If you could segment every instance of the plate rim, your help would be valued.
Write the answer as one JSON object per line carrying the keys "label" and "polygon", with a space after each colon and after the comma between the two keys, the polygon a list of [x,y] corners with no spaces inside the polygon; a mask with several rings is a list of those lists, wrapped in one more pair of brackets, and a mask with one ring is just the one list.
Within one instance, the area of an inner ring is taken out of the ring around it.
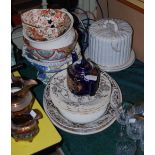
{"label": "plate rim", "polygon": [[[112,67],[104,66],[97,64],[101,70],[102,71],[111,72],[115,72],[120,71],[126,69],[132,65],[134,63],[135,59],[135,53],[133,49],[132,48],[129,60],[124,64],[122,65]],[[90,58],[89,58],[87,53],[88,51],[88,49],[86,49],[86,54],[85,54],[87,58],[92,59]]]}
{"label": "plate rim", "polygon": [[[93,127],[92,131],[83,132],[81,131],[82,132],[78,131],[73,131],[64,127],[57,123],[59,121],[55,122],[56,121],[52,119],[50,115],[51,115],[45,105],[45,93],[47,86],[46,86],[44,90],[43,101],[43,105],[44,109],[52,123],[57,127],[62,130],[66,132],[78,135],[87,135],[94,134],[100,132],[104,130],[110,126],[115,122],[116,118],[117,117],[113,117],[108,123],[109,124],[105,126],[105,125],[102,127],[98,129],[94,128]],[[118,90],[120,97],[120,103],[122,103],[122,95],[121,90],[119,86],[115,80],[109,75],[105,72],[104,72],[114,83]],[[62,115],[58,109],[57,109],[59,113],[59,115],[63,116],[64,118],[65,119],[69,121],[69,120]],[[103,115],[99,118],[103,117],[104,113]],[[79,124],[77,123],[76,123],[74,124]],[[110,103],[109,104],[110,106]]]}

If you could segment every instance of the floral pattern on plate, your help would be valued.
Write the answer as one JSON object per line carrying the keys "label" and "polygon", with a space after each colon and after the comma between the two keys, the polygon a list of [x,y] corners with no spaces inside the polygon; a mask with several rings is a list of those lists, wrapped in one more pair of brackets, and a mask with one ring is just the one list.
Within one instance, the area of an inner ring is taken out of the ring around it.
{"label": "floral pattern on plate", "polygon": [[[48,60],[43,62],[38,60],[31,56],[33,55],[29,54],[31,53],[26,50],[28,50],[26,46],[23,46],[23,54],[22,52],[23,57],[25,57],[32,65],[36,67],[38,71],[45,73],[47,72],[49,73],[53,73],[66,69],[69,64],[71,64],[72,60],[72,56],[70,55],[69,54],[67,58],[65,58],[58,60],[48,61]],[[78,43],[77,42],[75,49],[74,49],[76,52],[79,58],[81,56],[80,53],[80,47]]]}
{"label": "floral pattern on plate", "polygon": [[111,91],[111,84],[109,80],[104,74],[103,72],[101,73],[100,80],[99,88],[94,96],[87,95],[83,96],[78,96],[72,93],[71,92],[68,88],[67,83],[67,72],[68,71],[64,70],[53,76],[50,81],[50,95],[52,99],[53,97],[53,103],[57,105],[56,106],[60,107],[64,109],[68,109],[68,110],[84,112],[97,109],[103,106],[105,106],[109,103]]}
{"label": "floral pattern on plate", "polygon": [[[111,105],[111,104],[120,105],[121,102],[122,104],[122,96],[121,91],[117,83],[106,73],[103,74],[108,78],[111,83],[111,87],[112,91],[111,96],[110,103],[109,103],[105,113],[99,118],[96,120],[92,122],[86,123],[84,124],[74,123],[65,118],[54,105],[51,98],[50,93],[50,84],[49,82],[45,88],[43,98],[43,105],[44,109],[48,116],[55,126],[67,132],[80,135],[87,135],[97,133],[102,131],[109,127],[109,126],[113,124],[113,123],[116,119],[115,113]],[[118,93],[113,93],[113,91],[117,92]]]}

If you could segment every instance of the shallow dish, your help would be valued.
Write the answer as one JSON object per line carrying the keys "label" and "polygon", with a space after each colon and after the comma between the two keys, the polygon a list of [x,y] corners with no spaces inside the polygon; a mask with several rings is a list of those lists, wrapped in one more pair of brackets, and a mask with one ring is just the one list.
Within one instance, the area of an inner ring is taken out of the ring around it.
{"label": "shallow dish", "polygon": [[28,37],[32,38],[34,40],[40,41],[44,41],[56,38],[62,35],[71,29],[73,25],[73,18],[71,14],[66,10],[62,9],[33,9],[28,11],[27,11],[22,14],[21,17],[23,28],[26,33]]}
{"label": "shallow dish", "polygon": [[[122,104],[122,96],[121,91],[117,83],[106,73],[104,73],[111,83],[112,94],[111,96],[110,103],[109,103],[105,113],[99,118],[94,121],[87,123],[81,124],[72,122],[62,115],[58,109],[53,103],[53,102],[50,96],[50,83],[47,84],[44,91],[43,100],[43,106],[45,111],[54,125],[56,125],[56,126],[64,131],[75,134],[81,135],[85,135],[94,134],[104,130],[110,126],[116,119],[115,112],[110,105],[112,104],[118,106],[116,105],[120,105],[121,102]],[[114,93],[112,92],[115,91]]]}

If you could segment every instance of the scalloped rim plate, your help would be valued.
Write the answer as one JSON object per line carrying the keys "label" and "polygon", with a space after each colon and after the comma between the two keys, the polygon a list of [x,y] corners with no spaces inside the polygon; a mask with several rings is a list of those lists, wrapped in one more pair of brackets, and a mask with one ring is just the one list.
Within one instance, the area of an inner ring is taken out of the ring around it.
{"label": "scalloped rim plate", "polygon": [[[105,113],[99,118],[96,120],[92,122],[82,124],[76,123],[74,123],[65,118],[54,105],[50,97],[50,84],[49,82],[45,88],[43,98],[43,106],[45,111],[50,119],[54,125],[66,132],[79,135],[85,135],[94,134],[102,131],[109,127],[109,126],[113,124],[116,119],[115,113],[113,109],[112,108],[114,106],[120,106],[120,105],[122,102],[122,96],[121,91],[118,85],[115,80],[112,79],[108,74],[104,72],[104,75],[110,80],[112,88],[112,92],[111,96],[110,103],[109,103]],[[111,104],[113,104],[113,105],[111,108]]]}

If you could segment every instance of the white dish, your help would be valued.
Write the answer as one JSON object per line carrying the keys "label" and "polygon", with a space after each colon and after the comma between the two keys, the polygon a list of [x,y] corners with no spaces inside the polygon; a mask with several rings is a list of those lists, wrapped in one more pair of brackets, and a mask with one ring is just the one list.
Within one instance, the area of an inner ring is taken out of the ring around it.
{"label": "white dish", "polygon": [[68,71],[64,70],[54,75],[50,80],[50,97],[51,97],[54,104],[65,117],[71,121],[75,123],[87,123],[97,119],[98,118],[105,112],[108,104],[110,100],[111,92],[111,84],[109,80],[104,74],[105,73],[101,73],[100,78],[100,82],[99,87],[95,95],[93,96],[87,95],[83,96],[79,96],[75,95],[68,89],[67,82],[67,72]]}
{"label": "white dish", "polygon": [[94,121],[87,123],[82,124],[78,123],[74,123],[65,118],[60,112],[54,105],[50,96],[50,83],[48,83],[46,87],[45,87],[43,99],[43,105],[44,109],[48,116],[55,126],[56,126],[64,131],[75,134],[81,135],[85,135],[94,134],[104,130],[114,123],[113,122],[117,119],[116,118],[115,113],[113,109],[112,109],[110,105],[112,104],[116,106],[118,105],[119,106],[122,102],[122,96],[121,91],[117,83],[106,73],[104,73],[106,77],[110,80],[112,88],[112,93],[111,98],[105,113],[99,118]]}
{"label": "white dish", "polygon": [[94,109],[98,108],[104,104],[102,103],[98,104],[98,102],[96,105],[96,102],[105,100],[104,101],[106,104],[106,102],[110,103],[109,102],[111,91],[111,84],[108,78],[106,77],[104,72],[101,72],[100,78],[100,82],[99,87],[95,95],[93,96],[88,95],[82,96],[78,96],[72,93],[71,92],[68,87],[67,84],[67,71],[65,70],[62,71],[54,75],[50,80],[50,97],[55,99],[56,97],[57,99],[57,101],[68,102],[68,104],[67,106],[62,103],[58,103],[60,107],[67,109],[69,108],[71,110],[76,112],[80,111],[81,112],[86,112],[92,110],[96,110]]}
{"label": "white dish", "polygon": [[[102,71],[113,72],[121,71],[122,70],[126,69],[132,65],[134,63],[135,59],[135,54],[133,50],[132,49],[131,54],[129,59],[125,64],[118,66],[113,67],[107,66],[103,66],[96,64],[99,66]],[[88,58],[91,59],[89,58],[87,52],[88,54],[88,48],[85,53],[86,58]]]}

